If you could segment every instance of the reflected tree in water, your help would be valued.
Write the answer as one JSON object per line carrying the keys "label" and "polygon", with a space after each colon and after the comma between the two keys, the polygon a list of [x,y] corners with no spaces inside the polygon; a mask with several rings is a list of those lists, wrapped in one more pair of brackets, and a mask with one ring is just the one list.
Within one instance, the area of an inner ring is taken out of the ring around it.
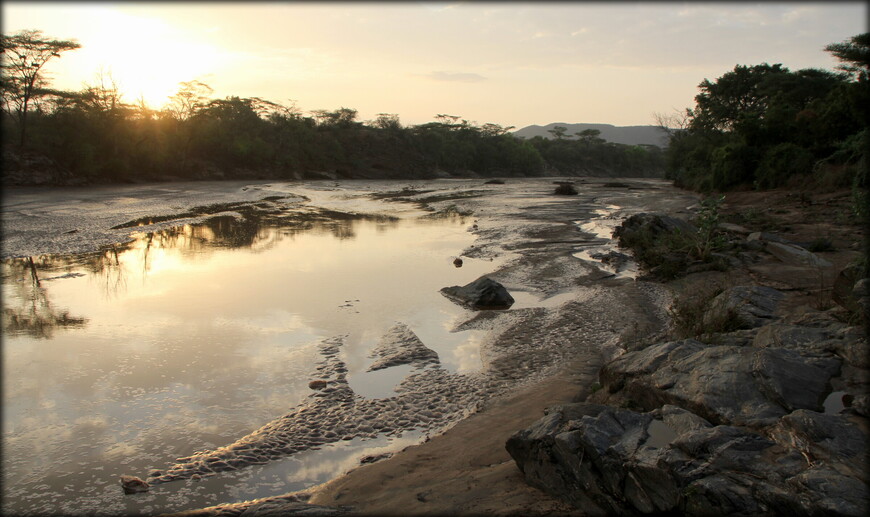
{"label": "reflected tree in water", "polygon": [[178,250],[182,256],[202,258],[219,249],[235,248],[247,248],[254,252],[266,251],[287,238],[293,239],[297,235],[308,232],[330,234],[336,239],[345,240],[357,238],[356,227],[362,221],[372,221],[378,223],[379,232],[399,225],[398,218],[380,215],[352,214],[319,210],[321,211],[281,213],[248,211],[242,214],[214,216],[199,224],[178,226],[136,235],[128,242],[109,246],[97,252],[74,255],[45,255],[34,257],[7,259],[3,264],[3,283],[8,295],[3,297],[3,332],[9,335],[29,335],[37,338],[50,339],[57,328],[82,328],[88,322],[87,318],[71,316],[68,309],[57,309],[52,304],[47,290],[51,280],[80,275],[85,271],[100,282],[107,298],[114,298],[126,289],[129,275],[138,270],[144,280],[151,268],[154,251],[161,249]]}
{"label": "reflected tree in water", "polygon": [[[53,307],[43,281],[39,276],[38,268],[32,257],[7,260],[3,265],[3,283],[16,295],[3,297],[3,333],[9,335],[27,335],[39,339],[50,339],[57,328],[83,328],[88,320],[84,318],[71,316],[68,310]],[[16,307],[8,305],[10,299],[19,301],[20,305]]]}

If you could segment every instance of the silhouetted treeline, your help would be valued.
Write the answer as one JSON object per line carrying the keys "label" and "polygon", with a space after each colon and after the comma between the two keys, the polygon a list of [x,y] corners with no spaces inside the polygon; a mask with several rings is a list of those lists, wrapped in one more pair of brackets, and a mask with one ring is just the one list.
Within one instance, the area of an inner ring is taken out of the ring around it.
{"label": "silhouetted treeline", "polygon": [[112,75],[99,72],[95,82],[76,92],[53,90],[42,70],[49,61],[81,47],[76,41],[51,39],[37,30],[25,30],[13,35],[0,35],[0,99],[2,103],[4,174],[5,183],[66,183],[235,178],[398,178],[450,176],[531,176],[549,174],[661,175],[662,161],[659,149],[608,144],[600,140],[552,143],[540,138],[527,142],[509,135],[510,128],[490,123],[479,126],[451,115],[437,115],[434,122],[403,128],[397,115],[382,113],[373,121],[358,122],[356,110],[343,107],[335,111],[317,110],[304,117],[300,110],[258,98],[208,98],[212,88],[197,80],[181,83],[178,91],[161,110],[125,103]]}
{"label": "silhouetted treeline", "polygon": [[747,66],[739,65],[713,82],[705,80],[699,85],[700,93],[695,97],[696,105],[681,117],[660,117],[660,126],[674,128],[666,154],[667,177],[674,179],[677,185],[701,191],[722,190],[746,187],[765,189],[787,185],[810,184],[835,188],[853,186],[867,188],[868,123],[870,119],[870,81],[868,77],[870,49],[870,34],[865,33],[843,43],[825,47],[843,62],[840,73],[810,68],[793,72],[779,64]]}
{"label": "silhouetted treeline", "polygon": [[[454,176],[537,176],[546,174],[653,175],[661,175],[663,162],[659,147],[549,140],[538,138],[525,141],[508,134],[509,129],[493,124],[477,125],[445,115],[439,121],[403,128],[395,115],[381,114],[376,121],[357,122],[355,110],[344,108],[303,116],[297,111],[257,98],[211,99],[183,114],[169,109],[158,111],[119,102],[115,93],[91,92],[56,92],[46,97],[29,115],[28,139],[23,153],[48,158],[73,177],[91,182],[237,178],[396,178],[433,177],[446,174]],[[4,134],[15,134],[13,120],[6,115]],[[5,143],[14,156],[21,148],[7,138]]]}

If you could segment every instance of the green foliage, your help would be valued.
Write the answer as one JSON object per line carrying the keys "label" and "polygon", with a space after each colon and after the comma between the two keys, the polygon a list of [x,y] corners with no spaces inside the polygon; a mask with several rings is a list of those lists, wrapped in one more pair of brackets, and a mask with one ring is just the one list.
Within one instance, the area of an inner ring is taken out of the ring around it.
{"label": "green foliage", "polygon": [[710,254],[714,251],[721,250],[725,245],[725,240],[723,236],[719,234],[718,227],[720,220],[720,208],[726,196],[721,196],[717,198],[712,197],[705,199],[701,202],[701,208],[695,221],[698,230],[695,234],[691,236],[694,241],[694,247],[692,255],[699,260],[706,261],[710,259]]}
{"label": "green foliage", "polygon": [[805,176],[812,173],[815,161],[811,152],[805,148],[789,142],[785,142],[768,149],[761,162],[756,172],[756,186],[761,189],[768,189],[783,185],[791,178],[798,176]]}
{"label": "green foliage", "polygon": [[756,150],[741,141],[726,144],[716,148],[712,152],[710,158],[712,176],[711,189],[723,191],[752,179],[756,161]]}
{"label": "green foliage", "polygon": [[39,30],[24,30],[10,36],[0,34],[0,53],[3,57],[0,61],[0,92],[4,111],[15,118],[20,129],[20,146],[24,147],[26,140],[27,119],[30,112],[31,105],[48,92],[43,68],[51,60],[64,52],[80,48],[80,44],[74,41],[47,39]]}
{"label": "green foliage", "polygon": [[834,43],[826,46],[825,50],[831,53],[844,63],[838,68],[854,75],[856,79],[866,81],[870,72],[870,33],[862,33],[851,38],[847,41],[840,43]]}
{"label": "green foliage", "polygon": [[870,122],[867,107],[870,103],[870,82],[867,77],[870,36],[865,33],[841,44],[833,44],[825,48],[847,63],[840,67],[846,74],[814,69],[791,71],[779,64],[738,65],[714,81],[705,79],[700,85],[694,109],[688,110],[683,129],[672,132],[665,159],[667,177],[673,179],[677,185],[701,191],[721,191],[748,186],[764,189],[777,188],[795,180],[831,187],[847,186],[858,171],[857,160],[865,151],[857,143]]}

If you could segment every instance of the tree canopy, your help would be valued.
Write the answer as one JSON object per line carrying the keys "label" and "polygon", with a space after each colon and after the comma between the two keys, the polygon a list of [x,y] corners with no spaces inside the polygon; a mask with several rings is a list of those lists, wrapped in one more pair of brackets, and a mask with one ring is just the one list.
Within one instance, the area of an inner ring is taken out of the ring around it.
{"label": "tree canopy", "polygon": [[828,45],[826,49],[845,62],[840,72],[817,69],[790,70],[781,64],[737,65],[714,81],[704,79],[700,84],[694,108],[688,110],[681,128],[672,132],[666,156],[668,175],[680,185],[701,190],[720,190],[739,187],[772,188],[791,182],[826,176],[833,185],[847,186],[853,182],[859,164],[866,154],[855,145],[867,131],[868,119],[866,106],[870,105],[870,84],[867,80],[868,36],[864,33],[844,43]]}
{"label": "tree canopy", "polygon": [[32,100],[47,93],[43,67],[52,59],[60,56],[62,52],[80,48],[80,44],[72,40],[47,39],[40,30],[24,30],[10,36],[4,35],[0,36],[0,52],[2,56],[0,63],[3,109],[18,119],[20,124],[20,145],[24,146],[26,139],[27,117]]}

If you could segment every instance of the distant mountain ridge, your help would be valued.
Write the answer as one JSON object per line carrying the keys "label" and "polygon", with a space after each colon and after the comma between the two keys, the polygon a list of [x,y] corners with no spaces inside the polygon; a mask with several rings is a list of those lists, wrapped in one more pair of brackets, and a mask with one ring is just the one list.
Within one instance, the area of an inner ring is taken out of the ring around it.
{"label": "distant mountain ridge", "polygon": [[631,145],[655,145],[663,148],[667,146],[668,141],[667,134],[657,126],[616,126],[608,124],[577,123],[573,124],[561,122],[554,122],[545,126],[531,125],[513,132],[514,136],[530,139],[536,136],[541,136],[547,138],[553,138],[552,134],[547,132],[557,126],[567,127],[566,135],[570,135],[576,140],[574,133],[581,132],[588,129],[595,129],[601,132],[599,137],[609,142]]}

